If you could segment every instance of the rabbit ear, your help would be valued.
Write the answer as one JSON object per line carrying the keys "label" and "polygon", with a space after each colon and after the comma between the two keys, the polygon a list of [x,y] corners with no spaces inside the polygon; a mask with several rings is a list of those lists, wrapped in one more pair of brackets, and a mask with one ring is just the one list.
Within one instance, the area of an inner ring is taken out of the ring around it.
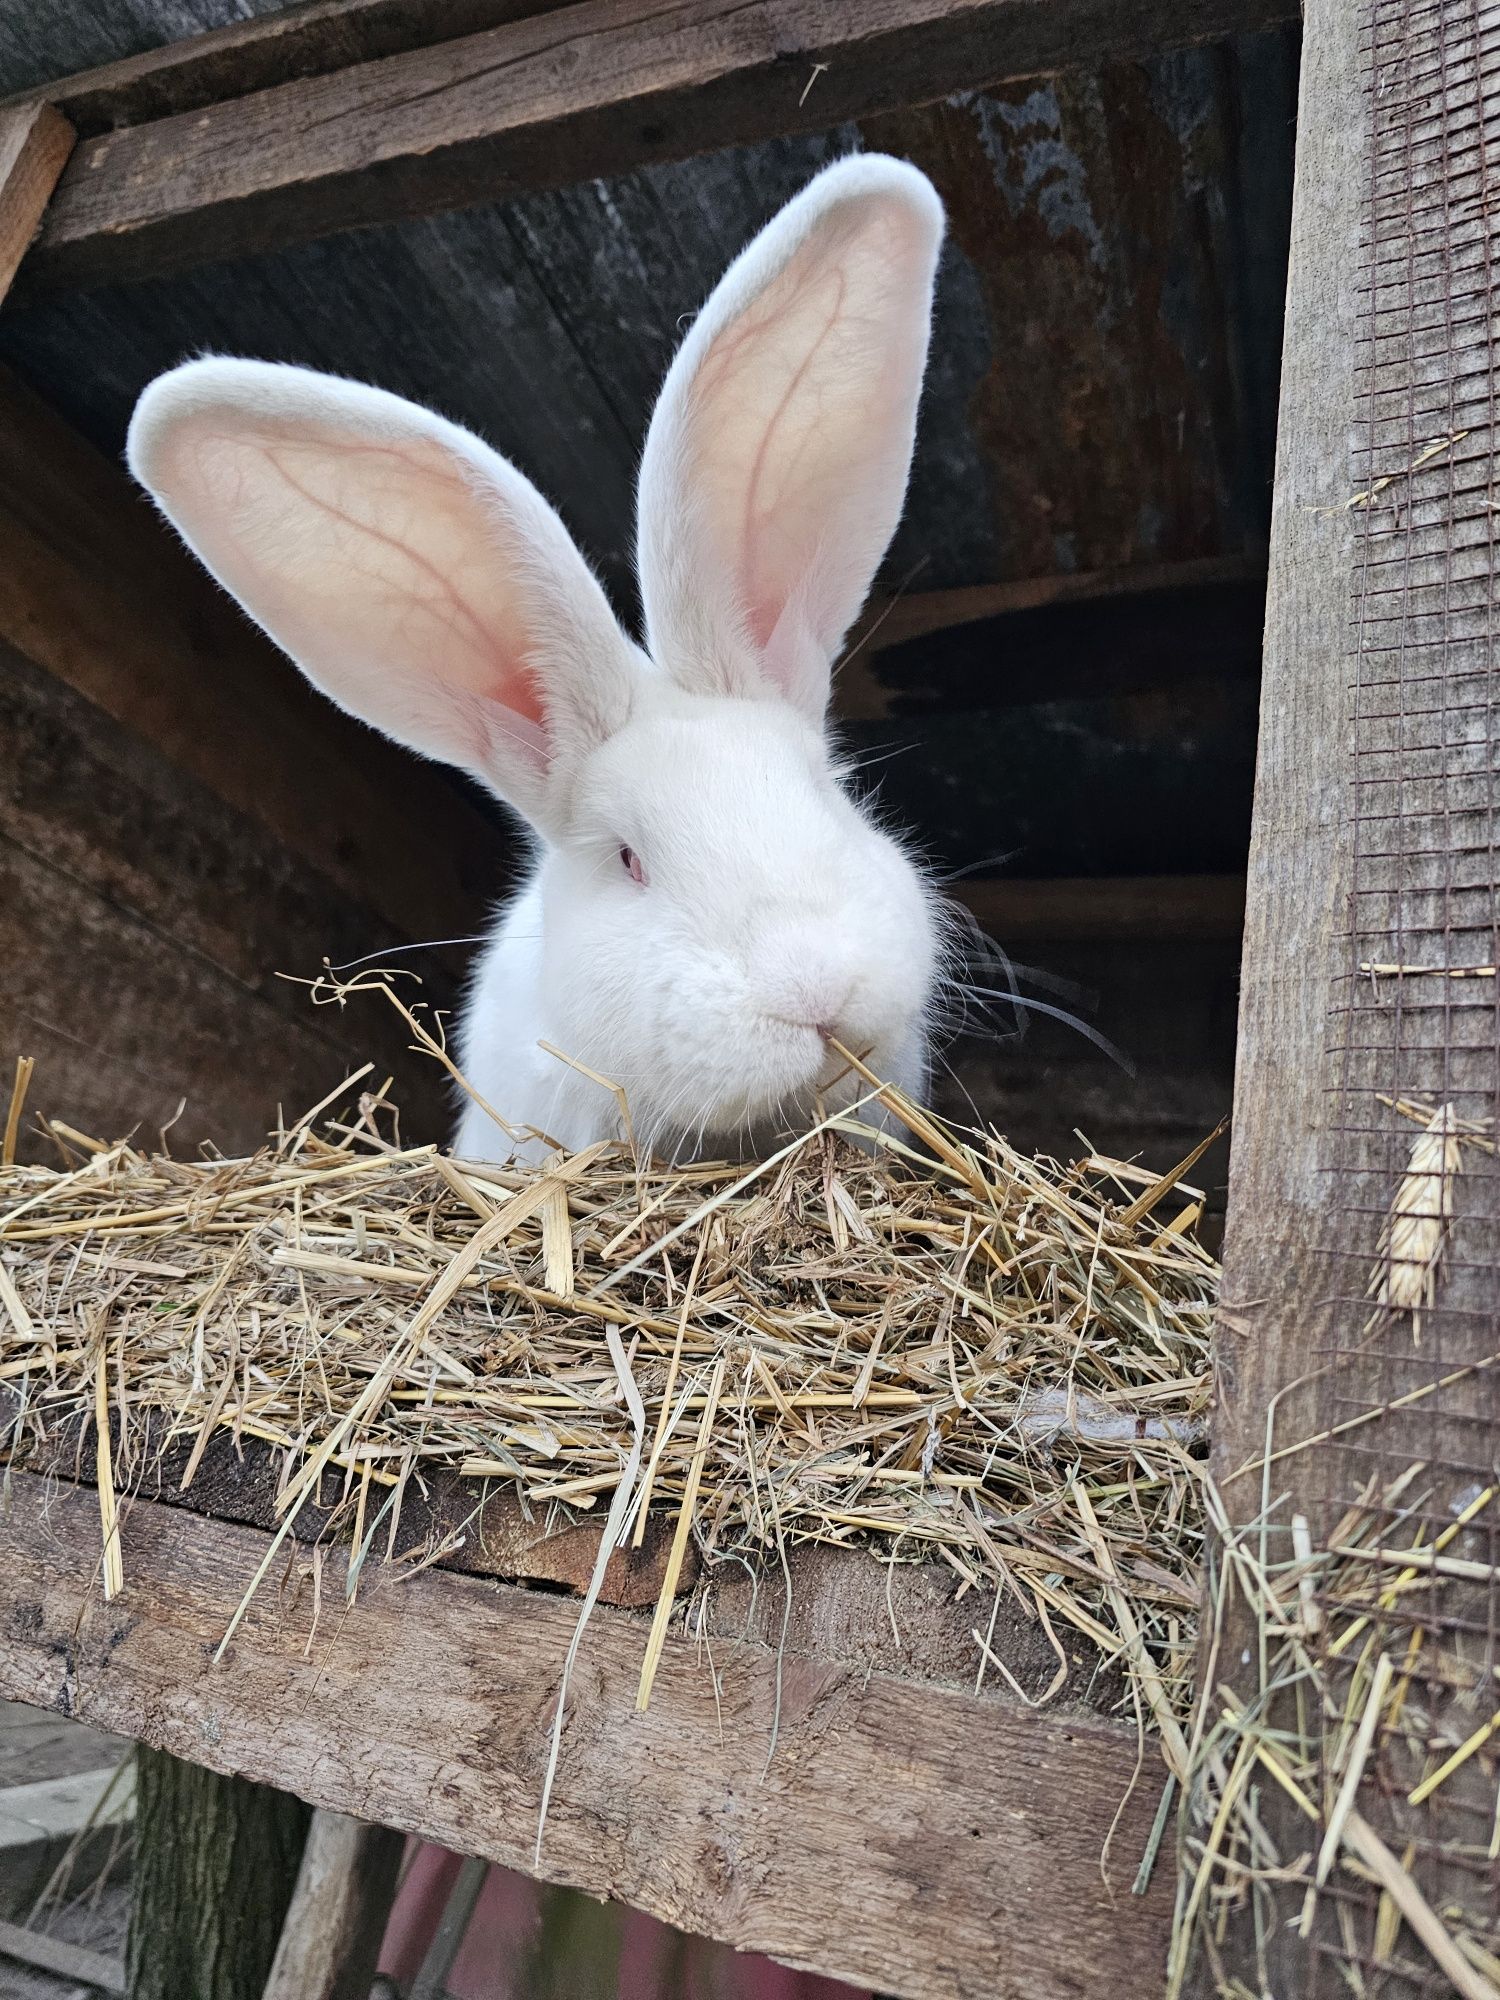
{"label": "rabbit ear", "polygon": [[819,720],[827,703],[830,665],[865,596],[899,518],[910,464],[944,215],[932,185],[915,167],[870,154],[847,159],[822,172],[740,255],[705,305],[671,367],[647,437],[639,484],[639,564],[650,651],[681,684],[701,690],[751,692],[767,682]]}
{"label": "rabbit ear", "polygon": [[211,359],[188,363],[151,383],[137,405],[126,448],[130,467],[206,566],[314,682],[340,705],[408,746],[473,772],[533,819],[547,819],[548,781],[555,762],[612,732],[628,715],[639,657],[617,624],[599,585],[556,515],[522,474],[465,430],[384,392],[280,364]]}

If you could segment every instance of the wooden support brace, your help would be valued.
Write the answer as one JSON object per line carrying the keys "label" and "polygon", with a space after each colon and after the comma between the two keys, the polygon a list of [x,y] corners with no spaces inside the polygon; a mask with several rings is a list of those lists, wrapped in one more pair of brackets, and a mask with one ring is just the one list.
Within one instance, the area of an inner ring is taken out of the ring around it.
{"label": "wooden support brace", "polygon": [[74,128],[50,103],[34,101],[0,108],[0,300],[5,296],[34,237],[59,178],[76,142]]}
{"label": "wooden support brace", "polygon": [[367,2000],[405,1846],[403,1835],[390,1829],[366,1825],[343,1814],[319,1810],[312,1819],[292,1900],[262,2000]]}

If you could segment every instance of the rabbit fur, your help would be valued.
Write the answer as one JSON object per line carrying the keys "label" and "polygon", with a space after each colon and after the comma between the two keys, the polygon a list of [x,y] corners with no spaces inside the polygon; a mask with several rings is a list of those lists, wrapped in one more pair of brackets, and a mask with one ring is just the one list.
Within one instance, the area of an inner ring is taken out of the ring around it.
{"label": "rabbit fur", "polygon": [[287,365],[208,356],[167,372],[142,392],[128,435],[129,466],[206,567],[324,694],[400,743],[471,772],[525,818],[534,834],[532,871],[479,952],[458,1025],[459,1060],[472,1090],[455,1136],[458,1153],[476,1160],[539,1156],[617,1134],[622,1089],[636,1138],[668,1153],[754,1151],[824,1107],[869,1096],[828,1044],[835,1037],[908,1093],[922,1092],[939,946],[938,901],[910,856],[851,797],[826,725],[831,669],[898,522],[909,470],[944,216],[933,188],[913,166],[878,155],[853,155],[823,171],[747,246],[709,298],[674,359],[649,427],[638,482],[638,564],[646,627],[642,644],[627,636],[558,516],[522,473],[464,428],[381,390]]}

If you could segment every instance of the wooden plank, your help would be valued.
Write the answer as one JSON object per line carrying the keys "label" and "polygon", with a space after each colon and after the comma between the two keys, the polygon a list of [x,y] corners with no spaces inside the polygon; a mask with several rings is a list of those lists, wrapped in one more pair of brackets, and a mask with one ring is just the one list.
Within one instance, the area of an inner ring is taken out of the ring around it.
{"label": "wooden plank", "polygon": [[314,1815],[277,1953],[265,1986],[263,2000],[368,2000],[405,1846],[403,1835],[391,1829],[369,1826],[341,1814],[319,1811]]}
{"label": "wooden plank", "polygon": [[[1351,847],[1347,792],[1349,594],[1354,532],[1350,448],[1354,401],[1356,297],[1348,278],[1358,240],[1366,138],[1358,59],[1359,11],[1338,0],[1318,0],[1307,9],[1301,102],[1316,111],[1300,121],[1270,560],[1256,786],[1246,905],[1234,1125],[1219,1333],[1214,1465],[1222,1480],[1261,1450],[1269,1400],[1305,1374],[1309,1361],[1308,1303],[1327,1291],[1315,1248],[1327,1229],[1329,1003],[1342,965]],[[1260,1508],[1259,1478],[1231,1483],[1226,1494],[1235,1519],[1252,1519]],[[1282,1405],[1283,1436],[1305,1433],[1306,1396]],[[1316,1475],[1317,1453],[1297,1461],[1299,1483]]]}
{"label": "wooden plank", "polygon": [[[1152,716],[1165,734],[1190,735],[1205,706],[1238,688],[1254,699],[1258,679],[1264,608],[1264,578],[1252,575],[1198,580],[1194,563],[1156,570],[1158,576],[1189,572],[1159,586],[1094,595],[1062,591],[1041,602],[970,619],[877,646],[844,659],[834,682],[834,716],[846,724],[901,722],[958,715],[971,727],[979,711],[1005,709],[1020,723],[1019,710],[1067,702],[1133,701],[1143,711],[1125,735],[1139,735]],[[1042,579],[1043,588],[1068,579]]]}
{"label": "wooden plank", "polygon": [[43,213],[75,143],[75,131],[66,118],[50,104],[33,101],[0,108],[0,301],[4,297],[26,252],[34,238]]}
{"label": "wooden plank", "polygon": [[379,914],[391,933],[367,944],[466,935],[504,880],[507,839],[443,773],[382,740],[322,699],[243,617],[156,516],[125,473],[84,442],[14,377],[0,371],[0,640],[63,681],[314,866],[325,879]]}
{"label": "wooden plank", "polygon": [[1294,16],[1295,0],[1177,0],[1168,14],[1150,0],[787,0],[773,6],[736,0],[589,0],[554,13],[85,140],[65,174],[26,270],[26,292],[94,284],[277,247],[367,223],[429,214],[735,144],[806,130],[1049,69],[1117,60]]}
{"label": "wooden plank", "polygon": [[124,1995],[127,1990],[122,1966],[117,1960],[32,1929],[0,1919],[0,1956],[55,1975],[93,1991],[113,1995]]}
{"label": "wooden plank", "polygon": [[[555,10],[565,0],[306,0],[153,48],[62,79],[48,87],[48,98],[82,136],[165,117],[304,77],[479,32],[506,22]],[[34,101],[34,91],[0,102],[0,111]]]}
{"label": "wooden plank", "polygon": [[[788,1607],[781,1573],[748,1579],[738,1567],[717,1579],[697,1615],[707,1638],[782,1644],[851,1665],[967,1686],[979,1665],[973,1604],[954,1595],[951,1572],[943,1562],[903,1562],[891,1570],[852,1550],[808,1546],[788,1551],[793,1587]],[[601,1527],[585,1518],[549,1525],[503,1481],[480,1482],[431,1469],[402,1502],[394,1555],[401,1559],[439,1552],[439,1567],[465,1576],[538,1584],[582,1596],[594,1571]],[[270,1532],[281,1524],[275,1506],[285,1467],[274,1448],[220,1430],[208,1441],[188,1490],[181,1486],[194,1446],[191,1435],[167,1442],[162,1417],[145,1411],[133,1417],[125,1450],[116,1433],[113,1456],[120,1484],[148,1491],[159,1504]],[[675,1516],[669,1508],[654,1511],[642,1547],[616,1551],[605,1568],[601,1603],[651,1611],[660,1595]],[[1038,1693],[1052,1682],[1058,1660],[1038,1625],[1004,1603],[987,1642],[1024,1688]],[[16,1458],[32,1476],[75,1481],[92,1461],[89,1426],[73,1420],[52,1426],[43,1446],[28,1444]],[[1106,1714],[1127,1698],[1120,1676],[1080,1648],[1058,1697],[1058,1708]],[[341,1501],[342,1472],[329,1476],[326,1506],[309,1502],[298,1514],[294,1531],[300,1542],[322,1540]],[[21,1405],[15,1390],[0,1384],[0,1435],[9,1434]],[[689,1593],[700,1580],[696,1551],[690,1547],[678,1588]]]}
{"label": "wooden plank", "polygon": [[952,884],[947,893],[972,913],[983,928],[1004,945],[1031,940],[1164,939],[1239,939],[1244,925],[1245,879],[1235,874],[1041,879],[967,879]]}
{"label": "wooden plank", "polygon": [[[42,1060],[29,1106],[110,1140],[144,1123],[149,1135],[186,1095],[190,1113],[175,1143],[208,1138],[223,1148],[254,1147],[274,1118],[278,1092],[312,1088],[288,1113],[312,1103],[368,1058],[395,1079],[410,1138],[445,1136],[451,1117],[446,1079],[434,1063],[411,1054],[406,1026],[378,996],[334,1012],[314,1008],[301,981],[390,939],[388,921],[305,864],[264,829],[0,640],[0,869],[15,870],[16,896],[0,907],[0,943],[9,971],[0,989],[0,1065],[25,1052]],[[227,1073],[215,1065],[212,1040],[232,1021],[231,1042],[254,1060]],[[445,1003],[453,991],[441,965],[425,964],[431,1001]],[[207,1087],[220,1126],[198,1098]]]}
{"label": "wooden plank", "polygon": [[251,1608],[219,1666],[210,1657],[267,1547],[264,1535],[135,1501],[123,1520],[125,1595],[106,1608],[97,1594],[98,1502],[84,1489],[46,1489],[14,1473],[0,1569],[0,1686],[7,1695],[77,1714],[208,1765],[292,1789],[322,1807],[422,1834],[456,1848],[643,1908],[682,1928],[917,2000],[1055,2000],[1104,1989],[1121,2000],[1158,1995],[1171,1902],[1170,1872],[1159,1868],[1144,1899],[1125,1892],[1153,1819],[1160,1782],[1149,1761],[1113,1832],[1115,1896],[1100,1881],[1100,1848],[1137,1763],[1134,1732],[805,1657],[749,1642],[714,1655],[718,1679],[693,1640],[669,1638],[649,1711],[633,1708],[646,1623],[624,1612],[596,1610],[579,1655],[539,1866],[532,1849],[560,1673],[577,1606],[551,1596],[431,1572],[368,1577],[347,1609],[340,1557],[324,1564],[324,1623],[313,1633],[311,1588],[270,1589]]}
{"label": "wooden plank", "polygon": [[1150,593],[1259,582],[1265,577],[1266,557],[1258,553],[1233,553],[1158,563],[1142,563],[1111,570],[1051,574],[987,584],[890,596],[876,593],[868,603],[849,638],[839,672],[844,673],[857,655],[871,655],[929,636],[988,619],[1065,604],[1127,598]]}
{"label": "wooden plank", "polygon": [[[307,1009],[299,1019],[190,949],[178,948],[156,928],[116,907],[86,884],[0,833],[0,1060],[8,1074],[17,1054],[38,1060],[27,1109],[58,1117],[96,1138],[113,1139],[135,1129],[149,1146],[169,1124],[172,1150],[190,1153],[204,1142],[232,1152],[253,1150],[276,1123],[279,1106],[294,1117],[312,1106],[357,1065],[349,1059],[358,1031]],[[21,1157],[58,1157],[24,1128]]]}

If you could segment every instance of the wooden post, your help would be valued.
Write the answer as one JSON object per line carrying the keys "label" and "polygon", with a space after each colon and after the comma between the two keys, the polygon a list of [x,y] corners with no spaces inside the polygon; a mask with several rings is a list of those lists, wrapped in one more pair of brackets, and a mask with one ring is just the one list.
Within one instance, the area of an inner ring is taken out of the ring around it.
{"label": "wooden post", "polygon": [[344,1815],[320,1810],[313,1815],[295,1888],[262,2000],[367,2000],[403,1854],[404,1836],[389,1829],[369,1826]]}
{"label": "wooden post", "polygon": [[1352,274],[1357,245],[1364,148],[1358,61],[1359,7],[1350,0],[1307,0],[1301,97],[1264,648],[1256,790],[1247,886],[1231,1172],[1218,1335],[1214,1465],[1236,1519],[1252,1519],[1259,1508],[1259,1480],[1234,1476],[1262,1448],[1268,1405],[1282,1395],[1281,1424],[1295,1424],[1292,1386],[1308,1369],[1307,1311],[1319,1283],[1314,1251],[1325,1220],[1329,1098],[1326,1092],[1330,994],[1341,965],[1339,930],[1345,916],[1351,847],[1346,794],[1348,617],[1353,535],[1350,435],[1354,404],[1355,307]]}
{"label": "wooden post", "polygon": [[[1327,1996],[1378,1980],[1382,1991],[1439,1990],[1494,1996],[1493,1959],[1468,1949],[1493,1930],[1485,1857],[1494,1827],[1494,1778],[1476,1754],[1499,1661],[1494,1367],[1500,1356],[1500,1173],[1489,1138],[1500,1104],[1500,1017],[1494,1008],[1497,840],[1493,466],[1500,350],[1492,315],[1491,224],[1482,199],[1500,96],[1500,49],[1463,0],[1307,0],[1254,830],[1249,868],[1235,1125],[1220,1324],[1215,1467],[1232,1526],[1257,1525],[1252,1544],[1270,1567],[1292,1562],[1297,1516],[1309,1535],[1302,1608],[1220,1636],[1213,1675],[1279,1741],[1291,1790],[1257,1757],[1240,1768],[1266,1780],[1250,1804],[1267,1839],[1251,1886],[1219,1916],[1220,1988]],[[1433,1225],[1417,1288],[1399,1292],[1388,1224],[1402,1200]],[[1288,1618],[1301,1646],[1294,1693],[1275,1661]],[[1452,1160],[1416,1175],[1412,1145],[1425,1132]],[[1317,1552],[1342,1550],[1335,1597]],[[1227,1775],[1218,1836],[1236,1839]]]}
{"label": "wooden post", "polygon": [[50,103],[34,102],[0,109],[0,300],[4,297],[39,226],[49,199],[75,144],[74,128]]}
{"label": "wooden post", "polygon": [[133,1905],[127,1954],[128,2000],[261,2000],[297,1875],[310,1812],[301,1802],[271,1788],[216,1773],[142,1745],[138,1750],[136,1851]]}

